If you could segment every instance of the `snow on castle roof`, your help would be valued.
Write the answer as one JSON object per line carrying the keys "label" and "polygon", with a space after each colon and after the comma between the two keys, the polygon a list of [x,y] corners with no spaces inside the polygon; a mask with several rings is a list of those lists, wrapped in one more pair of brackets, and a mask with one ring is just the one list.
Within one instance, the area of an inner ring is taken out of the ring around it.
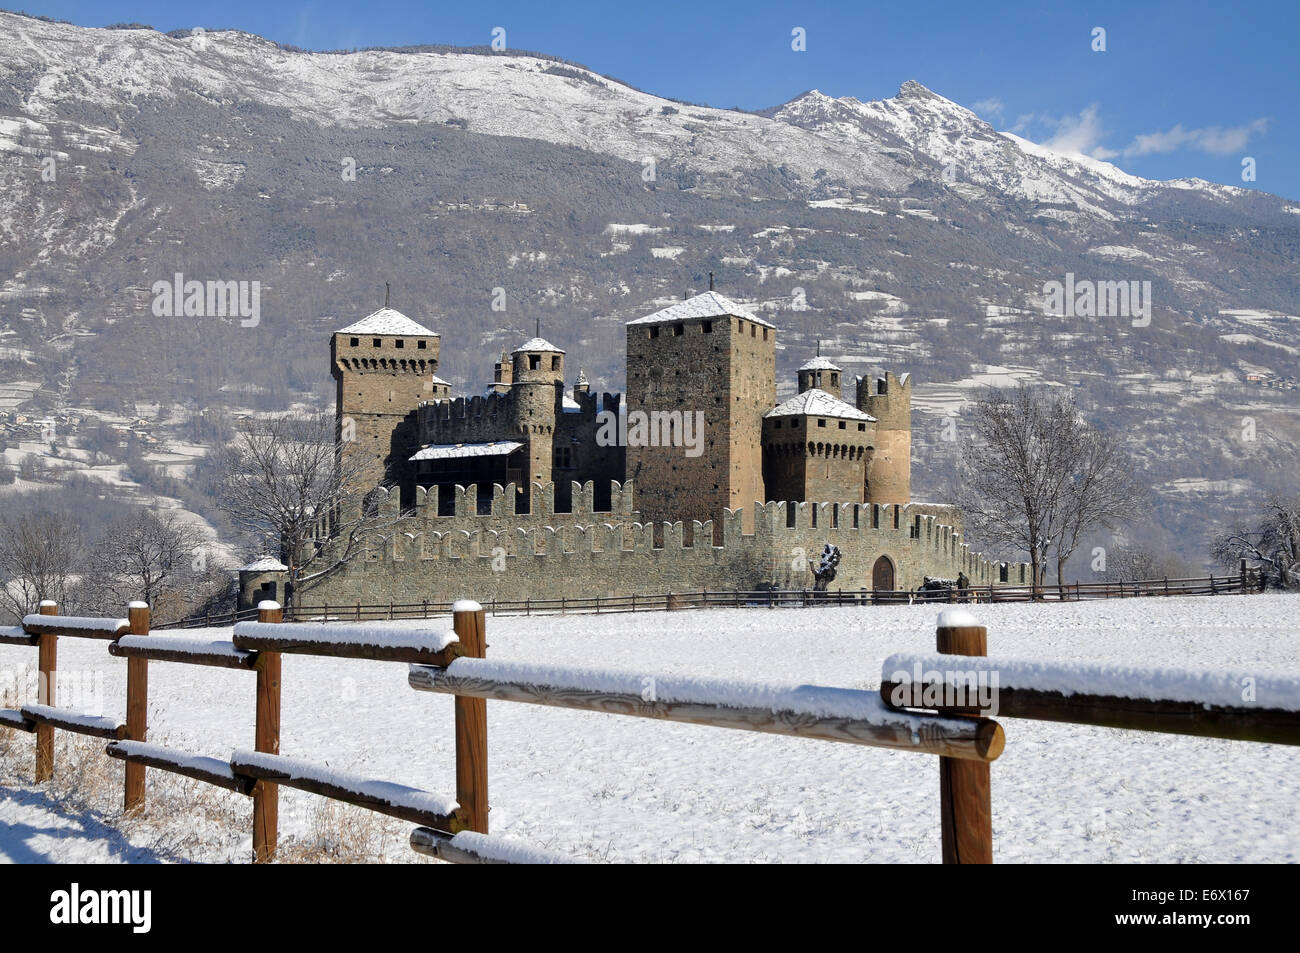
{"label": "snow on castle roof", "polygon": [[812,370],[833,370],[838,371],[843,370],[825,357],[817,356],[803,363],[798,369],[799,371]]}
{"label": "snow on castle roof", "polygon": [[246,565],[239,567],[238,571],[261,572],[270,572],[287,571],[288,567],[278,559],[272,556],[264,555]]}
{"label": "snow on castle roof", "polygon": [[511,453],[524,445],[518,441],[496,441],[486,443],[464,443],[460,444],[428,445],[410,457],[410,461],[417,461],[503,455]]}
{"label": "snow on castle roof", "polygon": [[803,415],[845,418],[863,421],[875,422],[876,418],[862,411],[824,391],[817,389],[809,389],[787,400],[765,414],[764,417],[790,416]]}
{"label": "snow on castle roof", "polygon": [[394,309],[386,307],[376,311],[359,321],[336,332],[342,334],[366,334],[424,336],[437,336],[436,333],[426,328]]}
{"label": "snow on castle roof", "polygon": [[630,325],[638,325],[673,322],[704,318],[724,316],[733,316],[743,318],[765,327],[776,328],[771,322],[757,316],[746,308],[718,293],[709,291],[672,305],[650,315],[626,323]]}
{"label": "snow on castle roof", "polygon": [[566,352],[542,338],[538,337],[534,337],[516,348],[512,353],[530,352],[537,351],[556,352],[562,354]]}

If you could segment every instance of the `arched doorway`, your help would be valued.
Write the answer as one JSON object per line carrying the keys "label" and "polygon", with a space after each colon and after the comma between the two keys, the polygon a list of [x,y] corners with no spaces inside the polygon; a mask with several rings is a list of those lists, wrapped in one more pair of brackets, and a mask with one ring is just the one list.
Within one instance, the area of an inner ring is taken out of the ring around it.
{"label": "arched doorway", "polygon": [[872,588],[876,591],[891,591],[895,589],[895,567],[889,557],[881,555],[874,564],[872,574]]}

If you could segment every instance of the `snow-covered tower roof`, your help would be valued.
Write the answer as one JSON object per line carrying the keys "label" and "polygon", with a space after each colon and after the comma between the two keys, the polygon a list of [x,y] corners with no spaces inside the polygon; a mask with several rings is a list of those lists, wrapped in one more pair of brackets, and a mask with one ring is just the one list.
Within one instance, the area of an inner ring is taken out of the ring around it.
{"label": "snow-covered tower roof", "polygon": [[435,336],[436,333],[414,321],[395,309],[388,307],[383,307],[351,325],[339,330],[339,334],[399,336]]}
{"label": "snow-covered tower roof", "polygon": [[672,323],[697,319],[724,316],[732,316],[742,318],[764,327],[775,328],[772,323],[756,315],[749,309],[714,291],[708,291],[660,310],[652,314],[627,322],[628,325],[642,325],[664,323]]}

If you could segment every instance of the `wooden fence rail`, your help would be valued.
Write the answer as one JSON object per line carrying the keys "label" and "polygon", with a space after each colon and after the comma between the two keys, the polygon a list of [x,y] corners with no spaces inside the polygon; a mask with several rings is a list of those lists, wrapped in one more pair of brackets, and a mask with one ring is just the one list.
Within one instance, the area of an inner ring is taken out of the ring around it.
{"label": "wooden fence rail", "polygon": [[[488,616],[585,613],[600,614],[706,608],[768,607],[775,608],[877,605],[924,603],[1055,602],[1154,596],[1239,594],[1260,591],[1260,575],[1253,570],[1240,575],[1112,582],[1055,584],[1040,586],[987,585],[927,591],[901,590],[837,589],[829,590],[725,589],[552,599],[488,600],[483,603]],[[294,621],[368,621],[435,618],[452,611],[453,602],[424,600],[410,603],[384,602],[380,603],[302,604],[285,608],[285,618]],[[154,626],[156,630],[225,627],[257,618],[254,609],[235,613],[195,616]]]}
{"label": "wooden fence rail", "polygon": [[[987,631],[964,609],[946,609],[938,618],[935,655],[900,654],[885,660],[879,691],[637,674],[486,659],[485,608],[465,599],[452,605],[453,632],[284,622],[278,604],[262,603],[257,622],[236,621],[229,641],[213,637],[217,631],[174,636],[150,636],[148,606],[133,602],[126,620],[57,618],[57,607],[47,603],[18,630],[3,630],[7,644],[38,644],[42,682],[37,704],[0,712],[0,727],[36,734],[37,781],[49,780],[54,768],[52,734],[57,729],[110,738],[106,754],[126,763],[125,802],[128,809],[144,809],[146,768],[170,771],[253,798],[253,860],[260,863],[274,859],[277,847],[279,786],[296,788],[422,825],[411,833],[410,846],[419,853],[462,863],[553,862],[570,859],[489,836],[487,700],[527,703],[902,750],[938,756],[943,862],[988,864],[993,858],[990,764],[1004,751],[1005,731],[993,716],[1043,720],[1300,745],[1300,677],[1251,677],[1248,702],[1234,674],[1126,669],[987,657]],[[279,755],[282,652],[408,663],[408,683],[417,690],[453,695],[457,797],[448,798],[404,785],[354,775]],[[255,751],[235,751],[228,761],[179,751],[147,742],[148,668],[150,661],[227,667],[256,673]],[[57,637],[103,638],[113,632],[108,651],[128,661],[126,723],[56,708],[53,695]]]}

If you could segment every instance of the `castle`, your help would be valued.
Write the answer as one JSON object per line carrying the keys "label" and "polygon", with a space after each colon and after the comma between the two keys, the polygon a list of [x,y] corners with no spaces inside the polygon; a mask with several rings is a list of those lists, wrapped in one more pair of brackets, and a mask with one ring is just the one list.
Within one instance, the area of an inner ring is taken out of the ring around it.
{"label": "castle", "polygon": [[[910,500],[911,380],[907,374],[856,380],[852,404],[843,399],[843,370],[818,355],[798,367],[796,396],[778,404],[775,377],[776,328],[771,322],[712,290],[627,323],[627,387],[625,395],[591,393],[583,373],[567,391],[566,352],[538,336],[501,355],[483,393],[457,397],[438,375],[441,336],[388,306],[333,334],[331,352],[339,431],[347,452],[366,455],[388,512],[412,512],[406,527],[311,590],[310,603],[441,601],[471,592],[482,598],[643,593],[706,588],[809,587],[808,559],[830,541],[844,552],[836,585],[848,589],[915,588],[924,576],[968,577],[976,585],[1023,581],[1023,567],[990,562],[961,543],[959,510]],[[274,563],[241,573],[241,603],[278,593]]]}

